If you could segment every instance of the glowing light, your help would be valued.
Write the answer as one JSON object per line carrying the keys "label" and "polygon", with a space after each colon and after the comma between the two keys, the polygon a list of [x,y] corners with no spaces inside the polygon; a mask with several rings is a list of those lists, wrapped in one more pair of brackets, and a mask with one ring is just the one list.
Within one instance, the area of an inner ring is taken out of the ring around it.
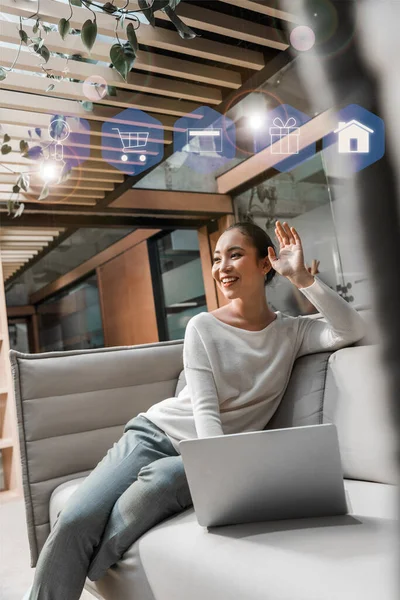
{"label": "glowing light", "polygon": [[255,131],[261,128],[265,125],[266,119],[266,115],[262,113],[255,113],[248,117],[248,123],[251,129],[255,130]]}
{"label": "glowing light", "polygon": [[125,162],[128,160],[128,156],[125,154],[124,153],[121,157],[121,159],[124,163]]}
{"label": "glowing light", "polygon": [[306,26],[296,26],[292,31],[290,35],[290,42],[293,47],[297,50],[302,52],[310,50],[314,46],[315,42],[315,36],[314,32],[310,27]]}
{"label": "glowing light", "polygon": [[146,157],[145,155],[141,155],[140,154],[139,159],[141,162],[145,162],[146,161]]}
{"label": "glowing light", "polygon": [[42,178],[45,182],[49,182],[58,180],[60,175],[61,170],[60,166],[60,162],[46,160],[41,163],[40,169],[40,173]]}

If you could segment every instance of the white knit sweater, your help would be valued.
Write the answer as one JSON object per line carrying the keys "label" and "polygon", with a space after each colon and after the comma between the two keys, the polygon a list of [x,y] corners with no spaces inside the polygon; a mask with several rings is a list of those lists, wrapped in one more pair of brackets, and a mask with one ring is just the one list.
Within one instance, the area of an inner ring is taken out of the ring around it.
{"label": "white knit sweater", "polygon": [[186,385],[177,397],[169,398],[154,405],[145,413],[139,413],[154,423],[166,433],[175,448],[179,452],[178,442],[182,440],[261,430],[265,427],[275,412],[282,398],[289,380],[295,359],[303,355],[320,351],[336,350],[356,342],[365,335],[365,325],[358,312],[334,291],[316,277],[312,285],[299,289],[326,319],[327,323],[307,317],[289,317],[277,311],[277,318],[265,328],[259,331],[249,331],[223,323],[210,313],[204,312],[193,317],[188,323],[185,334],[183,354]]}

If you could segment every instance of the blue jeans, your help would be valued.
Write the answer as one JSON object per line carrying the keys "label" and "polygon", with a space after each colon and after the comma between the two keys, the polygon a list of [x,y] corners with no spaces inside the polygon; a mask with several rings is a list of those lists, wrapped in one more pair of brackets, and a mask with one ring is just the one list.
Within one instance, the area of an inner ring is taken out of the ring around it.
{"label": "blue jeans", "polygon": [[94,581],[102,577],[110,566],[117,563],[127,549],[144,533],[161,521],[191,506],[192,502],[181,456],[177,452],[164,432],[145,417],[139,416],[130,420],[125,426],[123,435],[72,495],[60,513],[38,559],[33,586],[28,600],[79,600],[87,577]]}

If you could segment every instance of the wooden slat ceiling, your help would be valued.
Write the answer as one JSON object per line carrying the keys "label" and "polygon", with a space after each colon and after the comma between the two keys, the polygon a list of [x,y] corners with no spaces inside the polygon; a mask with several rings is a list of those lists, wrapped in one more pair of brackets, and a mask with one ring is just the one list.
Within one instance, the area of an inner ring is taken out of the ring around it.
{"label": "wooden slat ceiling", "polygon": [[0,253],[3,270],[3,277],[5,281],[15,273],[58,237],[64,230],[57,228],[39,228],[27,229],[16,227],[7,227],[0,230]]}
{"label": "wooden slat ceiling", "polygon": [[[45,67],[56,76],[62,75],[67,60],[59,54],[72,55],[98,62],[85,62],[72,58],[68,60],[69,77],[76,81],[52,81],[43,76],[42,59],[23,45],[15,68],[0,84],[0,121],[3,133],[10,135],[13,152],[1,157],[0,176],[0,207],[4,211],[4,201],[10,199],[17,172],[28,171],[32,174],[30,192],[21,194],[19,199],[34,205],[40,203],[50,209],[56,205],[91,207],[108,205],[107,196],[115,192],[126,178],[119,170],[103,161],[101,129],[104,122],[124,123],[116,116],[126,108],[140,108],[160,121],[164,130],[164,148],[172,144],[175,120],[204,104],[216,109],[230,93],[240,89],[253,74],[262,70],[269,61],[288,48],[287,36],[284,32],[284,21],[295,25],[296,17],[278,8],[277,0],[182,0],[176,11],[185,23],[201,35],[191,40],[182,40],[162,11],[156,12],[156,28],[142,22],[137,32],[139,48],[133,69],[125,82],[115,69],[109,68],[109,51],[114,37],[115,21],[112,16],[101,12],[97,13],[98,38],[89,56],[79,35],[68,35],[64,42],[56,30],[46,34],[45,44],[53,53]],[[81,117],[90,123],[90,143],[82,144],[89,152],[89,157],[80,168],[73,169],[68,180],[61,184],[52,184],[46,200],[38,200],[42,184],[37,161],[28,161],[18,152],[17,142],[23,138],[29,142],[28,129],[41,128],[45,141],[50,120],[55,112],[73,118],[79,131]],[[4,44],[0,56],[0,66],[7,68],[14,62],[20,41],[18,19],[32,16],[37,6],[28,0],[2,0],[0,18],[0,41]],[[85,100],[81,84],[92,75],[100,76],[116,89],[116,96],[107,96],[96,103],[92,112],[87,112],[78,101]],[[40,16],[43,23],[57,24],[62,17],[70,17],[69,4],[56,0],[40,0]],[[27,241],[27,247],[15,263],[9,263],[8,253],[3,260],[6,279],[15,274],[15,269],[28,260],[32,250]],[[70,26],[78,30],[91,15],[86,9],[74,6]],[[121,7],[126,6],[126,0],[115,0],[114,5]],[[137,0],[131,0],[129,10],[138,8]],[[121,40],[126,40],[126,31],[121,29],[118,33]],[[24,24],[23,28],[33,37],[32,27]],[[49,83],[54,83],[54,89],[48,90]],[[17,219],[12,230],[18,230]]]}

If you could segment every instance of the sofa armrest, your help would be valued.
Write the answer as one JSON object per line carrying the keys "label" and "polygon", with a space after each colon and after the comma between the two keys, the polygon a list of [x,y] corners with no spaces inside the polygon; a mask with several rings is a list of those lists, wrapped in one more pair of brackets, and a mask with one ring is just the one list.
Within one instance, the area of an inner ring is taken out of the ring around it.
{"label": "sofa armrest", "polygon": [[41,354],[25,354],[10,351],[16,403],[25,505],[31,556],[31,566],[35,566],[40,552],[50,531],[49,512],[50,497],[55,488],[65,482],[88,475],[123,433],[124,426],[133,417],[146,410],[153,404],[174,395],[179,374],[182,369],[182,356],[183,342],[181,340],[139,346]]}

